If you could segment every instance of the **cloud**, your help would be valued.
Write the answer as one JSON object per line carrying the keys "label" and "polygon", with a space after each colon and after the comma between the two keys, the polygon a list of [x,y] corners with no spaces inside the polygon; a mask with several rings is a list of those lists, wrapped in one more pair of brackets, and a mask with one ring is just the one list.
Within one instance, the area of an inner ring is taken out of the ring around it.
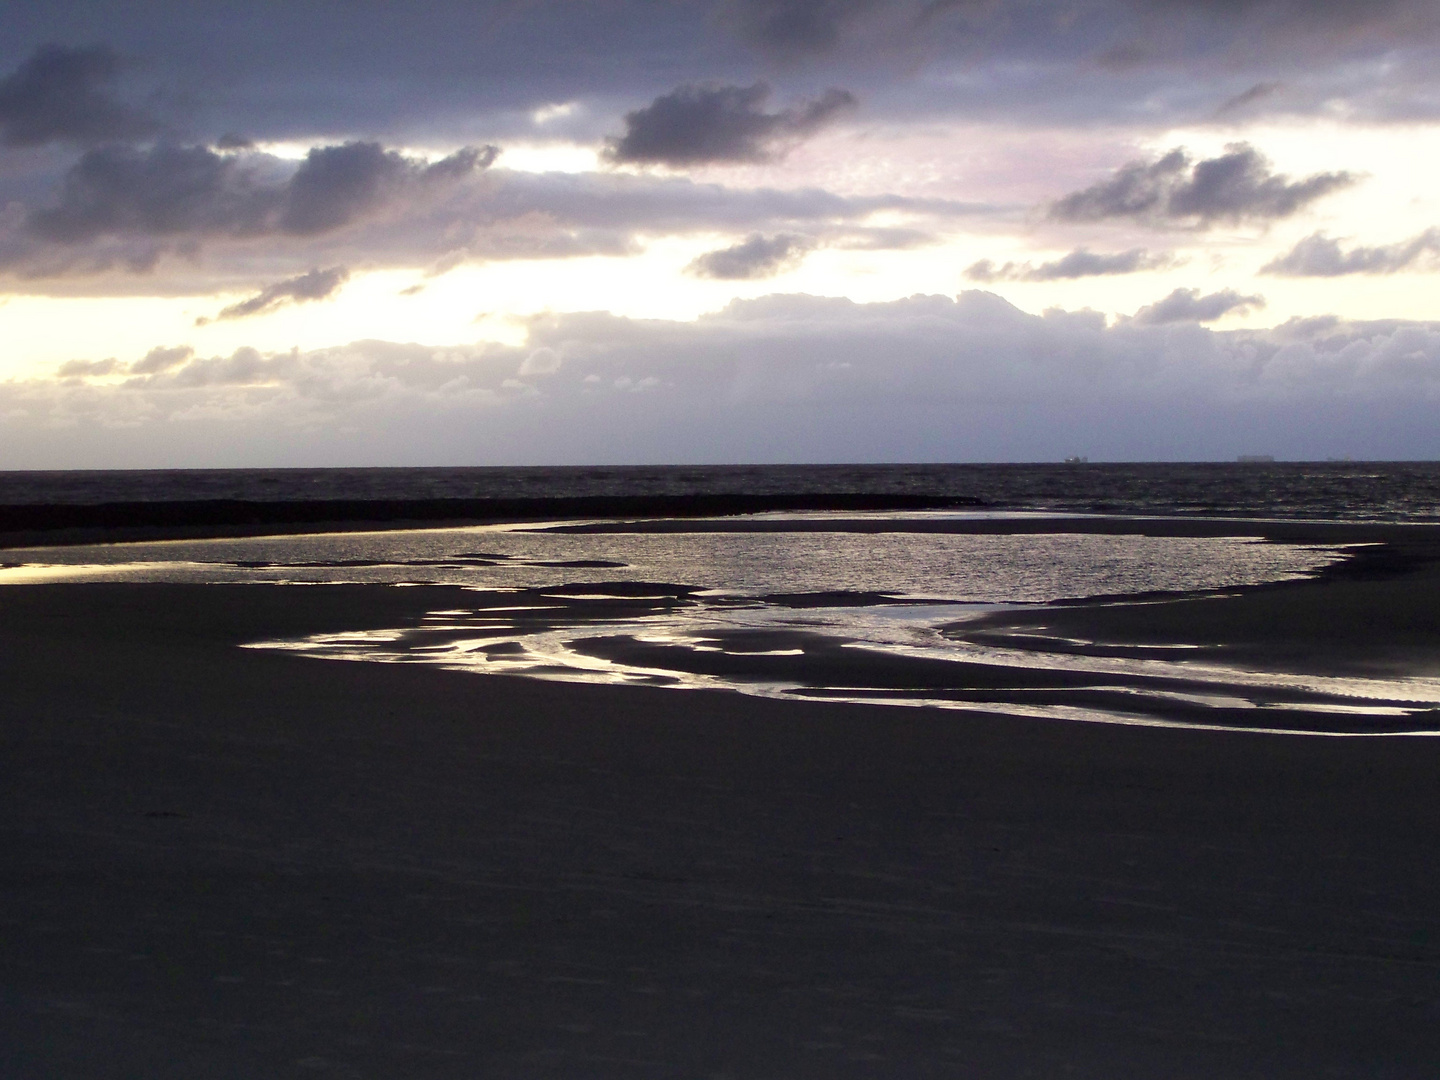
{"label": "cloud", "polygon": [[141,359],[128,366],[127,373],[135,375],[153,375],[173,370],[190,360],[195,353],[192,347],[183,345],[172,347],[157,347],[152,349]]}
{"label": "cloud", "polygon": [[1318,232],[1298,242],[1292,250],[1261,267],[1261,273],[1291,277],[1331,277],[1355,274],[1390,274],[1409,269],[1435,270],[1440,252],[1440,228],[1431,227],[1412,239],[1397,244],[1378,246],[1357,246],[1345,252],[1338,241]]}
{"label": "cloud", "polygon": [[742,38],[766,51],[784,55],[822,54],[837,43],[843,30],[867,13],[877,8],[887,6],[883,0],[731,0],[721,8],[721,19],[733,25]]}
{"label": "cloud", "polygon": [[[481,167],[485,154],[461,177],[419,162],[344,228],[303,236],[281,231],[288,185],[298,166],[260,153],[217,154],[204,148],[184,148],[196,157],[195,180],[175,199],[160,194],[182,169],[162,168],[155,152],[133,150],[119,156],[124,169],[107,168],[99,194],[73,190],[41,211],[0,211],[0,267],[27,278],[26,288],[64,293],[135,288],[134,273],[146,271],[149,289],[195,295],[248,288],[258,276],[289,277],[319,265],[448,269],[462,262],[635,254],[649,237],[698,233],[803,235],[831,247],[880,250],[916,247],[952,229],[954,222],[1015,213],[1014,208],[885,194],[841,196],[819,188],[746,188],[696,182],[684,176],[621,172],[533,173]],[[462,166],[467,158],[452,154],[446,169]],[[884,226],[867,223],[877,213],[889,219]]]}
{"label": "cloud", "polygon": [[11,74],[0,80],[0,143],[16,147],[37,146],[56,141],[90,144],[141,137],[153,131],[155,125],[115,100],[109,92],[122,68],[116,52],[104,46],[76,48],[50,44],[40,46]]}
{"label": "cloud", "polygon": [[488,166],[497,150],[468,148],[430,165],[365,141],[312,148],[293,170],[268,154],[218,153],[206,147],[160,144],[146,148],[112,145],[89,150],[65,175],[57,203],[28,213],[28,231],[43,241],[74,246],[105,236],[165,238],[256,237],[274,234],[303,237],[334,231],[404,195]]}
{"label": "cloud", "polygon": [[[301,302],[327,299],[349,279],[349,270],[341,265],[324,270],[314,269],[304,274],[272,284],[250,298],[224,308],[216,315],[214,321],[236,319],[269,312],[290,302]],[[196,326],[204,325],[212,320],[202,318],[196,320]]]}
{"label": "cloud", "polygon": [[1282,83],[1270,81],[1257,83],[1240,93],[1228,99],[1219,106],[1216,111],[1216,116],[1226,116],[1243,111],[1255,103],[1270,97],[1281,88]]}
{"label": "cloud", "polygon": [[750,280],[772,277],[796,265],[814,246],[814,242],[808,238],[792,234],[780,234],[770,237],[757,233],[753,233],[739,244],[702,254],[686,266],[686,272],[698,277],[720,280]]}
{"label": "cloud", "polygon": [[131,366],[124,364],[116,358],[112,357],[103,360],[91,361],[77,359],[64,362],[57,370],[57,376],[63,379],[77,379],[98,378],[127,373]]}
{"label": "cloud", "polygon": [[762,162],[772,160],[788,145],[811,134],[857,103],[853,95],[843,90],[829,89],[819,98],[797,107],[770,114],[762,109],[771,89],[763,82],[748,87],[719,85],[685,85],[657,98],[647,107],[625,114],[626,134],[609,140],[604,156],[611,162],[679,166],[718,163]]}
{"label": "cloud", "polygon": [[1259,295],[1243,295],[1232,289],[1224,289],[1211,294],[1202,295],[1198,289],[1178,288],[1163,299],[1138,310],[1133,317],[1136,322],[1149,325],[1159,325],[1184,322],[1211,322],[1233,312],[1243,314],[1266,305],[1265,298]]}
{"label": "cloud", "polygon": [[1050,208],[1050,217],[1063,222],[1090,222],[1127,218],[1150,224],[1181,224],[1204,228],[1219,222],[1268,221],[1288,217],[1323,196],[1354,183],[1358,177],[1345,171],[1316,174],[1297,181],[1272,172],[1268,161],[1249,144],[1235,142],[1219,157],[1195,161],[1179,147],[1152,162],[1136,161],[1125,165],[1108,179],[1056,201]]}
{"label": "cloud", "polygon": [[964,271],[967,279],[982,283],[1005,281],[1045,281],[1066,280],[1095,276],[1127,274],[1150,270],[1167,269],[1177,264],[1171,253],[1152,253],[1142,247],[1112,254],[1096,253],[1080,247],[1057,260],[1040,264],[1008,262],[998,267],[990,260],[979,260]]}
{"label": "cloud", "polygon": [[1433,455],[1436,407],[1440,405],[1440,323],[1298,320],[1273,329],[1214,331],[1191,322],[1156,325],[1129,319],[1109,326],[1096,312],[1024,313],[990,293],[969,292],[871,304],[808,296],[772,296],[741,302],[693,322],[629,319],[598,313],[538,316],[521,345],[432,346],[369,341],[305,352],[241,349],[226,355],[189,357],[156,373],[0,382],[0,453],[17,467],[342,464],[684,462],[1057,460],[1077,452],[1096,460],[1216,460],[1262,449],[1279,457],[1422,458]]}

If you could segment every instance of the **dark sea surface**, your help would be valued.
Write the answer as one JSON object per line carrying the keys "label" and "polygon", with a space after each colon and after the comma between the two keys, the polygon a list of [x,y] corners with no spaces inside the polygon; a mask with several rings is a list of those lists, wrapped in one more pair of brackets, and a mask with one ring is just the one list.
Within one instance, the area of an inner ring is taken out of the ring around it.
{"label": "dark sea surface", "polygon": [[215,500],[294,502],[352,500],[511,499],[706,495],[869,494],[951,498],[984,508],[1122,514],[1246,515],[1355,521],[1440,522],[1440,463],[1326,463],[828,465],[280,469],[24,472],[0,472],[0,507]]}

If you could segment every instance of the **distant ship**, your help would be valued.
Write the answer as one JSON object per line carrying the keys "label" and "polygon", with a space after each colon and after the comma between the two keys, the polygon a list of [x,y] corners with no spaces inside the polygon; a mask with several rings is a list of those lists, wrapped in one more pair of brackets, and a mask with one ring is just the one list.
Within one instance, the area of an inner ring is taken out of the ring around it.
{"label": "distant ship", "polygon": [[1257,464],[1266,463],[1274,463],[1276,459],[1273,455],[1267,454],[1242,454],[1237,457],[1237,463]]}
{"label": "distant ship", "polygon": [[1088,463],[1088,457],[1084,456],[1071,456],[1064,459],[1064,464],[1083,464]]}

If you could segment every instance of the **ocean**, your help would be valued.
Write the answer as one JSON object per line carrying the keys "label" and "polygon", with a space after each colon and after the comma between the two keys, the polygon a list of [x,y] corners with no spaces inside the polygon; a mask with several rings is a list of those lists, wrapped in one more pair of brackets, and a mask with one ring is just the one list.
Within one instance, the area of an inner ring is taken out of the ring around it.
{"label": "ocean", "polygon": [[1307,463],[785,465],[280,469],[24,472],[0,470],[0,507],[212,500],[285,501],[559,498],[749,493],[760,495],[851,493],[942,497],[989,509],[1128,514],[1252,515],[1332,520],[1440,522],[1440,462]]}

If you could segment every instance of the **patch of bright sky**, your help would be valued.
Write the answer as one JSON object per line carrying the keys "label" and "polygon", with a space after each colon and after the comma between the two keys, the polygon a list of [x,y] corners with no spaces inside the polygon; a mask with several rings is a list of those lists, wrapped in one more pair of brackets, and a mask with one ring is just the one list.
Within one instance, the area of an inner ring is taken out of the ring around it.
{"label": "patch of bright sky", "polygon": [[502,149],[498,164],[504,168],[519,172],[542,173],[552,172],[565,173],[581,173],[597,171],[600,167],[598,148],[566,142],[553,142],[515,143],[507,142]]}

